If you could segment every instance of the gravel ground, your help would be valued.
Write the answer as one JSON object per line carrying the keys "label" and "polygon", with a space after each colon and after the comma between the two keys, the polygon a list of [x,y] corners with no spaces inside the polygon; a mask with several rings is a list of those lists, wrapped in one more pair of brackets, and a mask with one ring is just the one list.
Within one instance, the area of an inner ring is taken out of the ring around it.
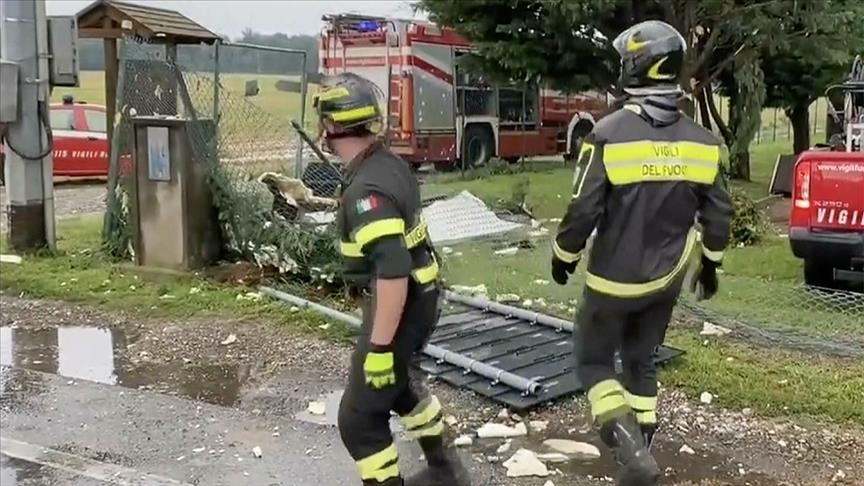
{"label": "gravel ground", "polygon": [[[105,211],[105,184],[69,184],[67,185],[54,185],[55,214],[58,219],[66,217],[88,214],[97,214]],[[7,209],[8,203],[6,193],[6,186],[1,186],[0,191],[0,206],[2,206],[2,218],[0,218],[0,232],[5,232],[7,227]]]}
{"label": "gravel ground", "polygon": [[[5,295],[0,296],[1,325],[23,328],[44,328],[47,322],[57,326],[109,326],[126,336],[126,345],[116,347],[115,359],[133,369],[152,370],[154,365],[163,365],[170,371],[137,387],[178,394],[178,383],[189,377],[177,371],[200,364],[208,367],[242,366],[244,370],[241,400],[224,404],[247,408],[266,414],[297,410],[297,403],[287,404],[279,396],[286,386],[299,393],[299,400],[315,399],[316,395],[339,389],[350,349],[287,332],[266,323],[224,319],[166,321],[133,319],[126,315],[104,313],[59,302],[42,302]],[[699,402],[675,390],[663,389],[661,397],[661,431],[654,451],[667,475],[666,484],[815,485],[841,484],[864,485],[864,431],[857,427],[841,427],[819,423],[757,417],[748,410],[732,411]],[[496,452],[503,440],[475,440],[470,450],[475,461],[487,467],[505,461],[519,446],[542,452],[542,440],[552,437],[596,442],[589,423],[588,410],[583,398],[561,400],[524,417],[501,412],[500,407],[477,396],[433,383],[432,387],[449,409],[455,428],[462,434],[472,434],[477,427],[489,421],[508,423],[538,421],[547,422],[545,431],[532,430],[528,437],[515,439],[509,452]],[[553,477],[556,485],[603,484],[613,469],[607,454],[596,463],[560,464],[551,466],[563,472]],[[511,484],[541,486],[545,481],[517,479]],[[680,451],[685,444],[693,453]]]}

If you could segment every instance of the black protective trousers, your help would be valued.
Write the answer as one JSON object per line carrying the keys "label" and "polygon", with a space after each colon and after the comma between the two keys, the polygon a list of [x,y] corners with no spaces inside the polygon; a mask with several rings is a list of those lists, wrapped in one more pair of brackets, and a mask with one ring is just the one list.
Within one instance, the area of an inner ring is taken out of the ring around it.
{"label": "black protective trousers", "polygon": [[374,389],[366,384],[363,366],[369,346],[374,316],[375,295],[362,299],[363,323],[351,360],[348,384],[340,404],[338,424],[342,440],[349,453],[356,462],[364,484],[382,484],[400,477],[397,462],[398,458],[389,426],[391,411],[400,416],[409,435],[420,437],[441,434],[442,428],[440,405],[435,397],[431,396],[423,383],[413,380],[409,374],[409,368],[413,359],[424,347],[435,328],[439,315],[439,304],[440,290],[434,285],[422,287],[411,282],[401,321],[394,339],[394,368],[397,384],[381,389]]}
{"label": "black protective trousers", "polygon": [[[659,292],[635,298],[626,298],[604,294],[586,287],[581,308],[577,317],[578,330],[575,350],[579,377],[588,394],[594,419],[601,424],[633,411],[642,427],[656,428],[657,379],[654,359],[657,349],[663,342],[682,283],[680,277],[673,284]],[[616,372],[615,351],[620,354],[622,368],[620,377]]]}

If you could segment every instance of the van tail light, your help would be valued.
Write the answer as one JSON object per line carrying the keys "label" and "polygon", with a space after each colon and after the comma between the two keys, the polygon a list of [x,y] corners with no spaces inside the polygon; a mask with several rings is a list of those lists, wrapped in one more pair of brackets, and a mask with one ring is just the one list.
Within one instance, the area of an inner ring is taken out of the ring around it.
{"label": "van tail light", "polygon": [[795,167],[793,194],[793,202],[790,217],[790,226],[807,226],[809,222],[809,216],[811,204],[810,198],[811,174],[811,161],[799,161]]}

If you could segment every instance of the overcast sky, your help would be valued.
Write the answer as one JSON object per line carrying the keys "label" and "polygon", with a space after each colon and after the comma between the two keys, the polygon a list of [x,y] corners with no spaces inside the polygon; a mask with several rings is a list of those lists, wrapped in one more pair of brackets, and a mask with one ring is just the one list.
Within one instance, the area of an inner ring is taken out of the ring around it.
{"label": "overcast sky", "polygon": [[[244,0],[240,1],[224,0],[124,0],[135,3],[176,10],[214,32],[236,37],[247,27],[259,32],[267,34],[282,32],[289,34],[317,34],[321,27],[321,16],[326,13],[341,13],[352,12],[372,15],[408,18],[413,17],[409,0],[349,0],[345,1],[331,0]],[[91,3],[89,0],[46,0],[48,15],[73,15]]]}

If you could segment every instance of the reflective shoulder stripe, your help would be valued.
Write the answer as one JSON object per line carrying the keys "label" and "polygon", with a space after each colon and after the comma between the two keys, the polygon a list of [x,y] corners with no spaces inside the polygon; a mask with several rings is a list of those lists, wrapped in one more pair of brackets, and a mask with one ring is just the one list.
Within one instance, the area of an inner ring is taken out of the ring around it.
{"label": "reflective shoulder stripe", "polygon": [[609,180],[613,185],[620,185],[643,182],[666,181],[685,181],[706,184],[712,184],[719,170],[720,152],[719,146],[686,141],[672,142],[647,140],[643,141],[605,144],[603,152],[603,160]]}
{"label": "reflective shoulder stripe", "polygon": [[354,231],[354,241],[362,248],[378,239],[382,237],[396,235],[403,235],[405,231],[405,222],[400,218],[387,218],[370,222]]}
{"label": "reflective shoulder stripe", "polygon": [[[580,151],[574,171],[573,185],[574,189],[573,198],[578,198],[581,193],[586,177],[593,162],[595,146],[592,144],[584,143]],[[585,157],[588,157],[587,164],[586,162],[583,168],[583,161]]]}
{"label": "reflective shoulder stripe", "polygon": [[671,284],[687,266],[696,243],[698,232],[692,227],[688,234],[682,254],[675,266],[670,273],[660,278],[643,283],[624,283],[612,281],[588,272],[586,276],[586,285],[601,293],[621,297],[638,297],[662,290]]}

